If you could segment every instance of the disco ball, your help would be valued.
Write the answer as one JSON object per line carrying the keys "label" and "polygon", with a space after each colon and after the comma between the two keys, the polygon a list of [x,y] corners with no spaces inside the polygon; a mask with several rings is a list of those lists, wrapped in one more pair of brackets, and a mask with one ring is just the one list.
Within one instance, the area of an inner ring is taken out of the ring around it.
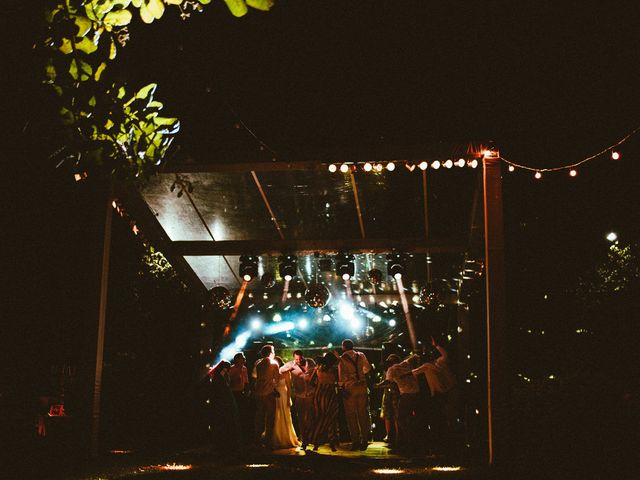
{"label": "disco ball", "polygon": [[378,269],[373,269],[368,272],[368,276],[370,281],[373,285],[379,285],[382,281],[382,272]]}
{"label": "disco ball", "polygon": [[230,292],[226,288],[222,286],[217,286],[212,288],[209,292],[209,302],[211,306],[216,309],[223,310],[228,308],[232,305],[232,300]]}
{"label": "disco ball", "polygon": [[262,275],[261,280],[263,287],[269,289],[274,287],[276,283],[276,281],[275,277],[272,273],[268,272],[267,272]]}
{"label": "disco ball", "polygon": [[328,289],[323,285],[316,283],[310,283],[305,293],[305,300],[310,307],[317,308],[321,308],[328,304],[330,300],[331,295]]}
{"label": "disco ball", "polygon": [[436,306],[442,304],[442,292],[439,288],[435,288],[430,284],[421,288],[419,294],[419,303],[423,305]]}

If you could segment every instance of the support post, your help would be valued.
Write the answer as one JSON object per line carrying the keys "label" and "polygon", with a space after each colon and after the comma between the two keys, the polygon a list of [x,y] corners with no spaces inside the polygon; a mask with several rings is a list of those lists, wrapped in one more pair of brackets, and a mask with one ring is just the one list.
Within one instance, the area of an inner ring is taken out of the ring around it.
{"label": "support post", "polygon": [[487,401],[489,464],[494,465],[506,457],[505,450],[508,444],[509,386],[509,350],[506,310],[503,212],[500,155],[495,151],[489,151],[484,158],[484,224],[485,246],[486,290],[487,365]]}
{"label": "support post", "polygon": [[104,229],[103,249],[100,286],[100,296],[98,322],[97,341],[95,375],[92,414],[91,439],[91,449],[90,453],[92,457],[97,457],[99,452],[99,438],[100,416],[102,377],[104,352],[105,333],[109,271],[113,210],[110,190],[107,196]]}

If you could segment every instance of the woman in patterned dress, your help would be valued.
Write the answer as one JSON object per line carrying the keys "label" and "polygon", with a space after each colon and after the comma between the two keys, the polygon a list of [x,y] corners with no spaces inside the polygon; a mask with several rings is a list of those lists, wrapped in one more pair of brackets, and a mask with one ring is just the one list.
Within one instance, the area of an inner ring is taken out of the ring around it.
{"label": "woman in patterned dress", "polygon": [[332,451],[336,451],[339,439],[338,430],[339,400],[337,393],[337,384],[338,378],[337,359],[333,352],[327,352],[322,358],[322,360],[314,372],[315,379],[311,380],[317,382],[314,394],[314,420],[312,423],[308,437],[310,443],[314,445],[314,450],[317,450],[320,445],[328,442]]}

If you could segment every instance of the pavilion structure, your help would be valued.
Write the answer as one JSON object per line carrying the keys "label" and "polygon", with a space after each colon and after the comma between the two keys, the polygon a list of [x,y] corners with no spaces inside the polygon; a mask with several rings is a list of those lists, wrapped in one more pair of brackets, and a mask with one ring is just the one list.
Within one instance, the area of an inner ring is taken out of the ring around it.
{"label": "pavilion structure", "polygon": [[[488,463],[503,456],[506,442],[507,356],[501,169],[500,153],[481,144],[470,143],[368,151],[321,153],[289,161],[266,158],[264,153],[218,155],[206,162],[170,163],[140,191],[117,192],[153,244],[159,248],[193,288],[205,296],[221,286],[231,295],[230,318],[224,334],[232,347],[245,345],[237,342],[241,332],[244,342],[269,332],[286,335],[285,342],[306,347],[335,341],[338,335],[357,337],[361,343],[380,346],[387,342],[403,343],[416,350],[430,318],[429,311],[446,305],[461,344],[473,342],[464,336],[479,335],[483,342],[481,380],[485,398]],[[304,294],[321,284],[330,294],[330,300],[310,305]],[[343,304],[352,304],[351,316],[363,318],[350,323],[341,310]],[[286,259],[294,259],[292,279],[285,280]],[[288,314],[295,311],[298,316],[287,329],[277,327],[286,323]],[[460,361],[470,356],[468,348],[461,350]],[[393,276],[395,263],[403,277]]]}

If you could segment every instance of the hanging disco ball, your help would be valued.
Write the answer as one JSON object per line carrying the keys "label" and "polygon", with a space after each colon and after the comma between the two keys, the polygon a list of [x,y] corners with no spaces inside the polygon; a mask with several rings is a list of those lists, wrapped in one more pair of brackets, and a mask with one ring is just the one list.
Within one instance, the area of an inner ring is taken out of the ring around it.
{"label": "hanging disco ball", "polygon": [[432,284],[430,284],[421,288],[419,294],[419,303],[423,305],[436,306],[442,304],[442,291],[436,288],[434,288]]}
{"label": "hanging disco ball", "polygon": [[304,297],[307,304],[313,308],[321,308],[327,305],[330,300],[331,295],[329,290],[323,285],[316,283],[310,283],[305,293]]}
{"label": "hanging disco ball", "polygon": [[382,281],[382,272],[378,269],[373,269],[368,272],[368,276],[370,281],[373,285],[379,285]]}
{"label": "hanging disco ball", "polygon": [[230,307],[232,303],[232,298],[230,293],[225,287],[221,286],[216,286],[211,289],[209,293],[209,302],[212,307],[220,310],[224,310]]}
{"label": "hanging disco ball", "polygon": [[276,283],[276,280],[274,275],[271,272],[267,272],[263,274],[261,278],[261,282],[263,287],[269,289],[274,287]]}

